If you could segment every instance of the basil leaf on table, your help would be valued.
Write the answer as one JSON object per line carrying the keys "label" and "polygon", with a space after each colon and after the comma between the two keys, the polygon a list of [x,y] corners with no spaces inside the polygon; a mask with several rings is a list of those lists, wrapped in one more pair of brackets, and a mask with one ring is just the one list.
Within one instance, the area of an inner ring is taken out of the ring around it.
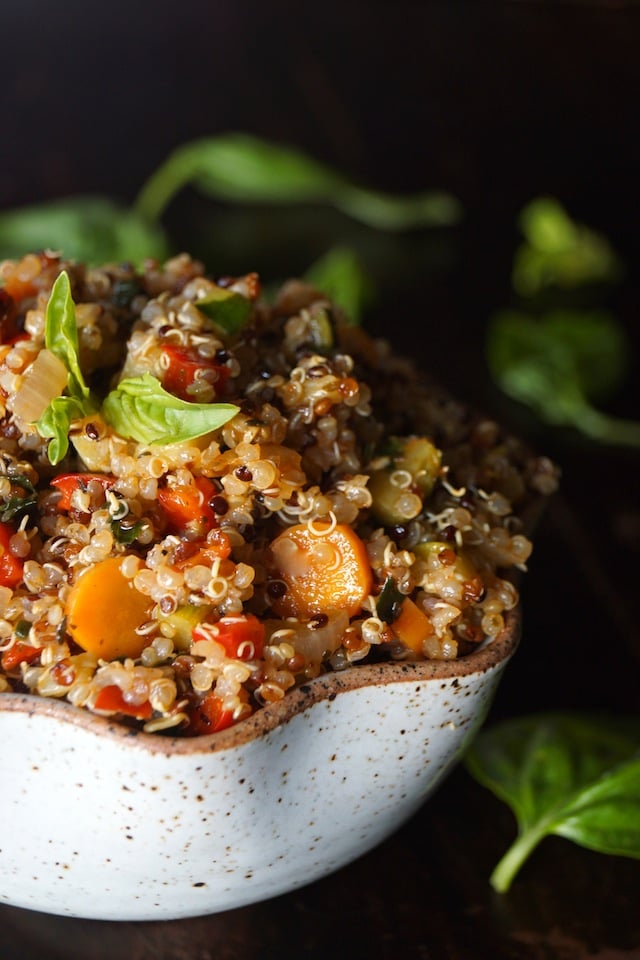
{"label": "basil leaf on table", "polygon": [[617,718],[565,713],[551,713],[509,720],[480,734],[464,758],[466,767],[477,780],[510,806],[515,815],[518,827],[518,837],[491,874],[491,883],[498,892],[506,892],[522,864],[544,837],[550,835],[563,837],[598,852],[640,858],[640,721],[637,717]]}
{"label": "basil leaf on table", "polygon": [[627,366],[628,349],[622,328],[609,314],[601,312],[583,312],[555,311],[536,317],[517,311],[505,311],[494,318],[488,328],[486,344],[488,366],[495,381],[506,394],[530,407],[544,420],[552,424],[576,427],[589,437],[608,443],[640,447],[640,423],[608,415],[593,406],[591,401],[609,393],[623,377]]}
{"label": "basil leaf on table", "polygon": [[165,391],[158,380],[149,373],[142,376],[124,379],[107,395],[101,411],[114,430],[123,437],[149,444],[171,444],[191,440],[218,429],[238,412],[239,407],[228,403],[196,403],[182,400]]}
{"label": "basil leaf on table", "polygon": [[168,254],[168,246],[162,227],[143,218],[134,210],[104,196],[89,195],[72,197],[0,212],[0,258],[15,258],[36,250],[50,249],[62,252],[65,257],[80,260],[95,265],[111,262],[130,261],[137,264],[149,256],[164,259]]}
{"label": "basil leaf on table", "polygon": [[313,203],[330,205],[365,224],[384,230],[401,230],[427,226],[446,226],[458,222],[461,213],[458,201],[446,192],[432,191],[403,196],[371,190],[354,183],[342,174],[308,156],[304,152],[241,133],[231,133],[192,141],[177,148],[142,187],[135,204],[135,210],[142,219],[152,223],[158,220],[174,196],[189,184],[214,198],[235,202],[285,204]]}
{"label": "basil leaf on table", "polygon": [[513,287],[518,294],[526,297],[533,296],[550,287],[568,290],[592,283],[612,282],[618,279],[621,273],[620,261],[607,239],[596,231],[573,220],[558,201],[550,197],[540,197],[528,204],[521,212],[519,223],[525,242],[517,249],[514,259],[512,275]]}

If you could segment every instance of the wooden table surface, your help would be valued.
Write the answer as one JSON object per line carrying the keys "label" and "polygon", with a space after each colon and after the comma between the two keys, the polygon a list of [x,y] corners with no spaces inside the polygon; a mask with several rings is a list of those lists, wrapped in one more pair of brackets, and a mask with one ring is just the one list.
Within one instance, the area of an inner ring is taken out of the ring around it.
{"label": "wooden table surface", "polygon": [[[91,189],[129,196],[172,146],[190,137],[235,128],[291,140],[385,188],[443,186],[462,197],[466,220],[453,234],[374,238],[337,218],[215,209],[216,227],[205,240],[199,204],[187,196],[171,223],[182,246],[193,236],[217,259],[211,268],[294,272],[335,233],[359,243],[377,266],[380,291],[369,322],[454,391],[507,421],[563,467],[563,487],[538,528],[535,551],[523,585],[524,631],[522,644],[505,677],[487,722],[551,707],[638,713],[640,669],[637,593],[640,552],[639,456],[635,453],[593,445],[568,432],[543,428],[495,392],[482,362],[486,318],[506,302],[517,209],[538,192],[555,192],[578,217],[607,232],[628,265],[625,287],[615,304],[630,337],[631,376],[610,409],[640,419],[639,231],[637,117],[639,20],[636,5],[621,3],[547,4],[327,4],[309,11],[291,3],[210,4],[185,0],[175,18],[146,4],[104,6],[90,28],[76,0],[62,10],[36,1],[4,10],[0,207]],[[384,844],[334,875],[288,895],[228,913],[181,921],[117,924],[62,918],[0,906],[0,960],[269,960],[281,957],[432,960],[635,960],[640,957],[640,862],[592,853],[557,838],[543,841],[505,896],[493,894],[487,876],[514,836],[514,820],[506,808],[459,767],[410,822]]]}

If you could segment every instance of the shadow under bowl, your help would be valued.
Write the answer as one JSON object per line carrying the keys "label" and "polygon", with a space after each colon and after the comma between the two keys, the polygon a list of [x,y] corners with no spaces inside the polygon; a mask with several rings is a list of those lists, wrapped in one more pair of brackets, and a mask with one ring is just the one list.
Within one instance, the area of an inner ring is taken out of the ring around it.
{"label": "shadow under bowl", "polygon": [[330,874],[382,842],[417,810],[456,764],[484,722],[504,669],[520,641],[520,608],[509,613],[502,634],[469,655],[454,661],[394,662],[362,665],[318,678],[287,693],[284,699],[223,732],[198,738],[179,738],[142,733],[59,701],[18,694],[0,694],[0,735],[3,785],[0,795],[0,821],[6,825],[0,845],[0,902],[48,913],[104,920],[160,920],[202,915],[235,908],[281,894]]}

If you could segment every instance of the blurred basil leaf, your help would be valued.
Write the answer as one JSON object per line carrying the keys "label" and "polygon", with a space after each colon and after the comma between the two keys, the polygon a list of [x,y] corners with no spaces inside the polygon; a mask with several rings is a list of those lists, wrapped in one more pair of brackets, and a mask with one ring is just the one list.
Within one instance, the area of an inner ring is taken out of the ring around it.
{"label": "blurred basil leaf", "polygon": [[370,226],[385,230],[402,230],[420,227],[450,225],[460,220],[461,210],[458,201],[445,192],[433,191],[401,196],[368,189],[352,182],[347,177],[296,149],[276,144],[247,134],[231,133],[192,141],[177,148],[147,181],[138,195],[135,208],[141,218],[152,223],[159,219],[173,197],[188,184],[217,199],[243,203],[293,204],[308,203],[329,205]]}
{"label": "blurred basil leaf", "polygon": [[343,310],[348,321],[353,324],[359,324],[364,309],[371,300],[373,293],[373,284],[371,278],[364,268],[359,257],[352,249],[345,247],[334,247],[314,263],[306,272],[304,278]]}
{"label": "blurred basil leaf", "polygon": [[49,249],[61,251],[66,258],[82,260],[90,264],[130,261],[137,264],[147,257],[165,258],[169,250],[162,227],[144,219],[134,210],[106,197],[90,195],[70,197],[35,206],[31,206],[0,212],[0,258],[16,258],[33,251]]}
{"label": "blurred basil leaf", "polygon": [[497,315],[489,326],[487,336],[487,360],[491,374],[502,390],[514,399],[531,407],[541,418],[549,423],[574,427],[595,439],[608,443],[636,446],[640,445],[640,423],[613,417],[599,411],[590,402],[607,394],[622,378],[626,369],[627,345],[621,327],[609,314],[598,312],[586,313],[552,312],[536,317],[517,311],[507,311]]}
{"label": "blurred basil leaf", "polygon": [[520,214],[519,225],[524,237],[524,242],[516,251],[513,264],[512,283],[515,290],[520,296],[528,297],[536,295],[549,288],[569,290],[587,284],[616,281],[620,277],[622,270],[620,261],[607,239],[595,231],[573,220],[558,201],[550,197],[540,197],[528,204]]}
{"label": "blurred basil leaf", "polygon": [[506,892],[524,861],[546,835],[563,837],[598,852],[640,858],[640,724],[637,717],[604,717],[573,713],[547,713],[508,720],[481,733],[465,756],[466,767],[475,778],[512,808],[518,824],[517,838],[491,874],[491,883],[498,892]]}

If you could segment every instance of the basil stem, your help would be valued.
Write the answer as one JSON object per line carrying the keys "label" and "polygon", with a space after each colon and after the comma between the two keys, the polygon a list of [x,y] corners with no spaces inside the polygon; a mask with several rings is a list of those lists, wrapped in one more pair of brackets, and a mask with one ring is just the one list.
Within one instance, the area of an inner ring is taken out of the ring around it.
{"label": "basil stem", "polygon": [[428,226],[447,226],[460,220],[459,202],[447,193],[434,191],[400,196],[364,188],[328,166],[320,163],[298,150],[238,132],[189,142],[176,149],[142,187],[135,204],[136,213],[150,224],[158,220],[174,196],[189,184],[217,199],[246,203],[298,204],[305,203],[330,205],[365,224],[382,230],[402,230]]}

